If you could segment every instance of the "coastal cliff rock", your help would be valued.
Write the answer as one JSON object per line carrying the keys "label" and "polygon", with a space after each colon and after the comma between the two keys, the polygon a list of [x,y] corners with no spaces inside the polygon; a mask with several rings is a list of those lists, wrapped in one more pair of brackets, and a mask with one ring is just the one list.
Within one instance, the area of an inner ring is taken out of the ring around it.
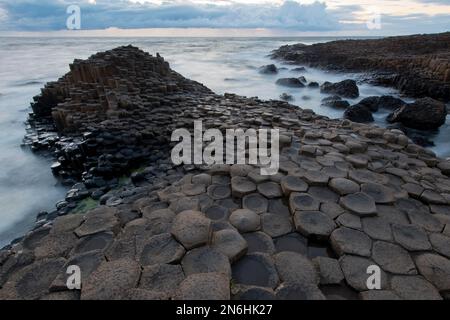
{"label": "coastal cliff rock", "polygon": [[[450,162],[438,158],[430,151],[414,144],[401,132],[343,120],[333,120],[281,101],[265,101],[228,94],[218,95],[170,70],[162,58],[152,57],[133,47],[121,47],[75,63],[83,70],[92,70],[79,77],[70,72],[58,82],[50,84],[37,101],[35,121],[52,116],[51,121],[59,127],[60,135],[50,150],[59,151],[60,145],[78,136],[82,151],[73,152],[83,170],[89,169],[72,189],[67,203],[59,204],[56,213],[40,220],[31,232],[0,251],[0,299],[236,299],[248,297],[263,299],[442,299],[448,296],[450,229]],[[280,129],[280,155],[279,172],[272,176],[261,175],[259,166],[246,164],[174,165],[170,159],[170,134],[172,129],[181,127],[192,130],[193,120],[202,120],[205,128],[227,129],[276,128]],[[141,152],[145,168],[133,174],[129,182],[123,185],[103,175],[107,167],[129,168],[133,163],[124,160],[135,152]],[[367,268],[372,265],[380,266],[382,290],[375,294],[367,288]],[[66,285],[67,267],[78,265],[82,270],[81,290],[69,290]],[[120,87],[107,86],[120,103],[92,92],[103,92],[102,86],[112,81]],[[82,197],[89,197],[96,204],[83,211],[79,209]],[[99,76],[94,66],[105,66],[112,72]],[[62,162],[60,170],[66,170],[68,163]]]}
{"label": "coastal cliff rock", "polygon": [[450,101],[450,32],[440,34],[393,37],[371,40],[345,40],[309,45],[300,44],[284,46],[274,51],[272,57],[295,63],[337,71],[364,72],[372,73],[372,78],[376,83],[397,88],[409,96],[420,97],[429,97],[446,102]]}

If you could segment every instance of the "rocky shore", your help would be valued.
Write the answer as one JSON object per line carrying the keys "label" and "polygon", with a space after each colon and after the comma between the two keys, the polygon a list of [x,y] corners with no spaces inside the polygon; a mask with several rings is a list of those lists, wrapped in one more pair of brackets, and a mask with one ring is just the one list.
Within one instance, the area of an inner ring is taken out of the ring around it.
{"label": "rocky shore", "polygon": [[[26,143],[36,150],[50,150],[58,160],[51,169],[67,183],[77,182],[54,212],[41,214],[33,231],[0,251],[0,299],[301,299],[389,299],[450,299],[450,162],[438,158],[430,151],[413,143],[402,132],[343,120],[332,120],[281,101],[265,101],[228,94],[218,96],[199,83],[191,81],[172,71],[162,57],[154,57],[136,48],[128,46],[97,54],[87,60],[74,62],[69,73],[56,82],[48,84],[34,102]],[[176,128],[193,128],[194,120],[202,120],[205,128],[229,129],[236,128],[276,128],[280,130],[280,172],[273,176],[262,176],[258,167],[249,165],[173,165],[170,159],[171,133]],[[81,268],[81,290],[68,290],[66,269],[73,264]],[[367,290],[367,268],[373,265],[381,267],[381,290]]]}
{"label": "rocky shore", "polygon": [[298,44],[284,46],[274,51],[273,57],[294,63],[307,65],[335,71],[358,72],[365,72],[370,74],[369,79],[378,84],[395,87],[407,95],[414,97],[429,97],[446,102],[450,101],[450,32],[439,34],[404,36],[370,40],[350,40],[336,41],[311,45]]}

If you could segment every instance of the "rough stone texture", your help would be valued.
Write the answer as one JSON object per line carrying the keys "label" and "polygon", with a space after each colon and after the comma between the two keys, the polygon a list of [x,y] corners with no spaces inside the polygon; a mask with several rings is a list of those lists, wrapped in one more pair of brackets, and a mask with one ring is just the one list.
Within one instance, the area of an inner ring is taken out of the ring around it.
{"label": "rough stone texture", "polygon": [[297,231],[303,235],[307,237],[313,236],[321,238],[325,238],[329,236],[333,232],[336,227],[336,225],[332,219],[327,215],[319,211],[298,211],[294,217],[294,221]]}
{"label": "rough stone texture", "polygon": [[231,268],[230,264],[229,259],[226,255],[217,250],[213,248],[207,247],[203,247],[201,248],[193,249],[186,254],[182,261],[182,264],[184,272],[187,276],[198,273],[222,273],[228,276],[231,276]]}
{"label": "rough stone texture", "polygon": [[268,255],[260,253],[253,253],[247,255],[235,263],[232,268],[232,277],[235,282],[239,284],[263,287],[276,288],[279,282],[279,277],[273,261]]}
{"label": "rough stone texture", "polygon": [[230,229],[225,229],[214,233],[212,241],[212,247],[225,255],[233,262],[237,260],[246,254],[248,246],[246,241],[237,231]]}
{"label": "rough stone texture", "polygon": [[143,268],[141,277],[139,281],[139,288],[151,291],[157,292],[164,293],[170,296],[174,293],[179,285],[185,278],[182,267],[179,265],[159,264],[155,264]]}
{"label": "rough stone texture", "polygon": [[172,235],[188,250],[205,244],[209,241],[211,234],[211,221],[204,216],[201,212],[191,211],[184,211],[176,216],[173,223],[171,231]]}
{"label": "rough stone texture", "polygon": [[318,274],[314,266],[309,259],[297,253],[291,252],[282,252],[274,255],[275,264],[281,281],[287,283],[294,283],[306,285],[309,284],[313,284],[317,285],[320,279]]}
{"label": "rough stone texture", "polygon": [[340,204],[343,208],[347,209],[353,213],[362,217],[367,216],[374,216],[377,212],[375,201],[371,197],[364,193],[355,193],[357,194],[352,194],[341,198]]}
{"label": "rough stone texture", "polygon": [[407,251],[401,247],[397,245],[386,242],[378,241],[374,243],[372,251],[372,257],[375,262],[384,270],[391,273],[398,274],[413,275],[418,274],[413,261]]}
{"label": "rough stone texture", "polygon": [[[344,255],[346,256],[341,257],[339,261],[347,283],[353,288],[358,291],[367,291],[367,280],[369,276],[367,272],[368,267],[371,266],[376,265],[376,263],[366,258],[349,255]],[[381,289],[386,289],[388,284],[387,274],[381,269]]]}
{"label": "rough stone texture", "polygon": [[420,273],[440,291],[446,291],[450,290],[450,260],[449,260],[437,254],[425,253],[416,257],[415,260],[417,267]]}
{"label": "rough stone texture", "polygon": [[286,216],[269,213],[266,213],[261,216],[262,231],[274,238],[290,233],[292,231],[293,227],[290,217]]}
{"label": "rough stone texture", "polygon": [[405,300],[443,300],[436,288],[427,281],[422,277],[418,276],[394,276],[391,280],[391,287],[395,294],[396,294]]}
{"label": "rough stone texture", "polygon": [[185,250],[170,234],[166,233],[165,234],[157,235],[152,237],[147,241],[143,244],[141,253],[140,254],[140,261],[142,265],[162,264],[166,264],[175,263],[181,260],[185,253]]}
{"label": "rough stone texture", "polygon": [[344,278],[340,265],[338,260],[333,259],[325,257],[317,257],[313,259],[313,262],[318,271],[320,275],[320,284],[322,285],[339,284]]}
{"label": "rough stone texture", "polygon": [[193,274],[187,277],[180,285],[175,296],[176,300],[230,300],[230,284],[229,277],[220,273],[204,273],[202,274]]}
{"label": "rough stone texture", "polygon": [[431,249],[431,245],[429,242],[428,237],[425,231],[421,228],[417,226],[413,225],[393,225],[392,228],[395,241],[406,249],[410,251],[420,251],[427,250]]}
{"label": "rough stone texture", "polygon": [[261,217],[253,211],[246,209],[240,209],[233,212],[230,217],[230,223],[235,227],[242,233],[257,231],[260,227],[261,223]]}
{"label": "rough stone texture", "polygon": [[340,256],[346,254],[353,254],[368,257],[370,257],[371,253],[372,242],[370,238],[362,232],[344,227],[342,227],[337,229],[332,233],[330,238],[331,244],[336,253]]}

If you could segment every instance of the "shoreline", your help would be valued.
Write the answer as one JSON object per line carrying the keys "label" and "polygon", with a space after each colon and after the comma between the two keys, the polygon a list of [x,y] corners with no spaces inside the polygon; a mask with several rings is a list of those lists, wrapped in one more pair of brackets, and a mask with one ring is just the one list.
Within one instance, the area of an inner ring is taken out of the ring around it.
{"label": "shoreline", "polygon": [[[355,254],[370,259],[371,253],[348,242],[348,237],[361,237],[382,246],[385,239],[366,232],[361,222],[379,214],[378,206],[398,209],[398,220],[411,205],[427,212],[426,222],[416,217],[408,218],[429,233],[448,235],[449,229],[447,190],[449,163],[435,157],[432,152],[413,144],[399,130],[388,130],[342,120],[332,120],[280,101],[265,101],[228,94],[221,96],[171,70],[161,57],[153,57],[133,47],[121,47],[92,57],[86,61],[75,61],[69,73],[57,82],[50,83],[35,100],[34,110],[37,118],[49,118],[63,136],[49,135],[34,147],[56,149],[60,162],[53,169],[69,179],[82,177],[82,183],[76,184],[69,193],[69,200],[50,216],[38,223],[37,228],[6,250],[0,250],[1,282],[0,296],[26,298],[58,297],[91,299],[114,298],[195,298],[203,296],[202,290],[211,293],[211,282],[220,283],[218,298],[251,294],[255,285],[246,283],[248,260],[256,259],[263,271],[271,276],[260,283],[264,294],[280,297],[288,293],[298,292],[298,283],[283,280],[283,275],[289,278],[293,270],[280,271],[279,263],[299,263],[310,271],[308,291],[302,293],[308,298],[326,298],[319,288],[320,280],[320,264],[330,264],[337,270],[338,286],[345,277],[341,290],[363,298],[371,297],[371,293],[365,293],[344,262]],[[280,175],[267,180],[252,173],[256,168],[245,166],[190,166],[174,167],[167,158],[170,153],[169,133],[176,127],[190,127],[194,119],[206,120],[207,127],[223,129],[234,126],[282,128],[285,151]],[[324,249],[334,251],[333,255],[312,261],[301,260],[298,253],[275,251],[270,254],[247,254],[249,246],[240,227],[227,220],[251,193],[258,199],[249,206],[254,210],[268,201],[276,212],[258,212],[259,227],[250,230],[260,237],[269,236],[269,242],[294,234],[313,243],[318,239]],[[87,286],[80,292],[67,291],[61,283],[59,270],[73,258],[96,264],[89,274]],[[196,260],[183,263],[185,250],[193,255],[200,246],[209,253],[210,246],[227,259],[211,260],[217,268],[206,283],[195,276],[202,271]],[[181,292],[177,297],[162,283],[157,291],[152,280],[142,286],[137,280],[142,273],[177,274]],[[206,233],[199,236],[201,241],[192,245],[183,235],[183,230],[174,230],[177,219],[187,222],[191,219],[205,225]],[[114,275],[114,267],[127,271],[123,292],[115,292],[106,276]],[[420,283],[418,291],[431,298],[440,298],[438,284],[430,275],[420,273],[433,284]],[[297,208],[291,194],[301,190],[316,203],[308,210]],[[40,280],[38,287],[20,282],[23,277],[40,273],[48,267],[50,275]],[[401,296],[410,281],[394,277],[397,286],[389,286],[389,294]],[[121,184],[118,178],[134,166],[142,167],[131,175],[131,183]],[[225,284],[231,275],[244,283],[234,291]],[[358,185],[357,199],[351,199],[341,188]],[[170,256],[159,257],[154,253],[163,245],[170,245]],[[86,200],[86,215],[69,214]],[[362,212],[359,201],[369,206],[377,206],[374,212]],[[311,224],[318,217],[327,230],[317,230]],[[396,240],[394,251],[400,248],[409,256],[407,245]],[[361,196],[363,185],[372,196]],[[443,252],[428,254],[439,260]],[[236,261],[241,261],[240,271],[234,271]],[[329,185],[332,180],[342,182],[342,186]],[[322,212],[316,217],[306,215],[312,211]],[[159,270],[148,270],[155,263],[159,265]],[[334,201],[320,197],[323,191]],[[296,177],[293,182],[285,181],[286,176]],[[251,185],[251,191],[240,190],[246,186]],[[402,274],[409,264],[400,266]],[[272,219],[283,227],[271,225]],[[225,239],[231,239],[232,249]],[[166,268],[167,263],[177,268]],[[375,199],[379,193],[384,199]],[[134,241],[143,242],[135,247]],[[407,169],[417,174],[411,176]]]}

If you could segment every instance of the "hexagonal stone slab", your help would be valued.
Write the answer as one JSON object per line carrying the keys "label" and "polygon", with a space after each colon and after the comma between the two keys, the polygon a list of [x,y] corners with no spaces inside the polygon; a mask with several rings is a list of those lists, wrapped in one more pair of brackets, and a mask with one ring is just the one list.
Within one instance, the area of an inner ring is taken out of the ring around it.
{"label": "hexagonal stone slab", "polygon": [[254,168],[253,166],[246,164],[235,164],[230,167],[230,173],[231,177],[240,176],[242,177],[246,177]]}
{"label": "hexagonal stone slab", "polygon": [[197,247],[201,246],[207,243],[211,236],[211,220],[205,217],[202,212],[194,211],[185,211],[178,214],[174,220],[171,230],[172,235],[188,250]]}
{"label": "hexagonal stone slab", "polygon": [[246,254],[248,246],[246,241],[236,230],[230,229],[224,229],[214,233],[212,241],[212,247],[225,255],[233,262],[237,260]]}
{"label": "hexagonal stone slab", "polygon": [[320,202],[318,201],[310,195],[305,193],[291,193],[290,197],[289,198],[289,204],[290,210],[293,215],[297,211],[318,211],[320,207]]}
{"label": "hexagonal stone slab", "polygon": [[313,186],[326,186],[328,183],[330,178],[326,173],[322,171],[312,170],[307,170],[304,175],[304,178],[308,185]]}
{"label": "hexagonal stone slab", "polygon": [[[368,291],[367,282],[369,275],[367,272],[369,266],[377,265],[376,263],[369,259],[361,257],[350,255],[345,255],[339,259],[340,265],[345,277],[346,282],[353,288],[358,291]],[[381,269],[381,289],[387,289],[387,276],[385,272]]]}
{"label": "hexagonal stone slab", "polygon": [[182,267],[179,265],[157,264],[155,265],[151,265],[143,268],[142,274],[139,283],[139,288],[147,290],[166,293],[170,297],[183,280],[184,280],[185,276]]}
{"label": "hexagonal stone slab", "polygon": [[312,196],[318,201],[322,203],[330,202],[334,203],[338,202],[340,198],[338,194],[331,190],[330,188],[322,186],[313,186],[309,188],[308,193]]}
{"label": "hexagonal stone slab", "polygon": [[391,226],[390,222],[383,217],[368,217],[361,220],[363,229],[364,232],[372,238],[377,240],[392,241],[393,237],[392,234]]}
{"label": "hexagonal stone slab", "polygon": [[407,214],[412,224],[418,225],[428,231],[432,232],[441,233],[444,228],[444,224],[438,219],[433,215],[427,212],[419,211],[408,211]]}
{"label": "hexagonal stone slab", "polygon": [[275,255],[274,256],[275,265],[278,271],[279,277],[282,282],[302,284],[313,284],[317,285],[320,278],[314,266],[310,260],[304,256],[294,252],[282,252]]}
{"label": "hexagonal stone slab", "polygon": [[231,196],[231,190],[229,186],[225,185],[223,185],[213,184],[208,187],[207,192],[210,197],[215,200],[225,199]]}
{"label": "hexagonal stone slab", "polygon": [[246,196],[242,199],[242,205],[244,209],[248,209],[254,211],[255,213],[259,214],[267,212],[269,204],[268,200],[260,194],[258,193],[254,193]]}
{"label": "hexagonal stone slab", "polygon": [[254,183],[248,179],[243,177],[234,177],[231,179],[232,195],[235,197],[241,198],[248,194],[255,192],[257,188],[255,183]]}
{"label": "hexagonal stone slab", "polygon": [[216,205],[210,205],[205,211],[205,213],[206,217],[214,221],[227,221],[229,217],[230,213],[228,208],[222,206]]}
{"label": "hexagonal stone slab", "polygon": [[185,253],[184,247],[177,242],[170,234],[166,233],[165,234],[157,235],[152,237],[146,241],[140,254],[140,261],[142,265],[163,264],[169,264],[177,262],[181,260]]}
{"label": "hexagonal stone slab", "polygon": [[275,246],[277,252],[282,252],[286,251],[291,252],[295,252],[306,256],[308,249],[307,244],[308,246],[308,240],[297,232],[291,233],[281,237],[279,237],[274,240]]}
{"label": "hexagonal stone slab", "polygon": [[277,199],[275,200],[273,199],[269,201],[269,207],[267,212],[269,212],[274,214],[290,216],[291,214],[289,210],[289,207],[284,203],[282,199]]}
{"label": "hexagonal stone slab", "polygon": [[258,184],[257,189],[259,193],[260,193],[267,198],[270,199],[281,197],[283,194],[280,185],[274,182],[266,182],[264,183]]}
{"label": "hexagonal stone slab", "polygon": [[293,226],[290,217],[283,215],[274,214],[270,213],[266,213],[261,216],[261,221],[262,231],[274,238],[287,234],[293,231]]}
{"label": "hexagonal stone slab", "polygon": [[209,273],[213,272],[218,273],[222,273],[228,276],[231,276],[231,267],[230,262],[228,257],[214,248],[206,247],[201,247],[190,251],[186,254],[182,261],[183,270],[187,276],[198,273]]}
{"label": "hexagonal stone slab", "polygon": [[344,281],[344,276],[342,272],[341,268],[339,264],[339,261],[331,258],[323,257],[317,257],[312,260],[320,276],[320,285],[339,284],[343,279]]}
{"label": "hexagonal stone slab", "polygon": [[346,212],[342,214],[336,219],[336,223],[340,226],[347,227],[353,229],[362,230],[361,218],[353,214]]}
{"label": "hexagonal stone slab", "polygon": [[340,205],[344,208],[357,215],[362,217],[369,216],[373,216],[377,214],[377,209],[374,200],[366,194],[359,192],[361,193],[351,194],[341,198]]}
{"label": "hexagonal stone slab", "polygon": [[387,204],[395,202],[395,195],[394,197],[395,192],[394,190],[387,187],[378,183],[376,183],[368,182],[361,185],[361,191],[366,194],[373,199],[376,203],[381,204]]}
{"label": "hexagonal stone slab", "polygon": [[429,241],[426,232],[422,228],[412,225],[392,225],[392,229],[395,242],[396,242],[406,249],[410,251],[422,251],[431,249],[431,245]]}
{"label": "hexagonal stone slab", "polygon": [[384,175],[373,172],[366,169],[358,169],[356,170],[351,170],[349,173],[349,178],[360,184],[367,183],[372,183],[387,184],[389,181],[388,177]]}
{"label": "hexagonal stone slab", "polygon": [[288,175],[281,179],[281,186],[283,193],[287,196],[289,196],[292,192],[303,193],[307,191],[309,187],[307,183],[302,179],[300,177]]}
{"label": "hexagonal stone slab", "polygon": [[219,273],[204,273],[202,274],[193,274],[187,277],[180,285],[175,296],[175,300],[230,300],[230,280],[226,275]]}
{"label": "hexagonal stone slab", "polygon": [[341,195],[345,195],[350,194],[357,193],[360,191],[360,187],[358,184],[351,180],[343,178],[334,178],[329,182],[329,186],[332,190]]}
{"label": "hexagonal stone slab", "polygon": [[450,290],[450,260],[447,259],[439,255],[430,253],[424,253],[417,256],[415,260],[417,267],[420,273],[440,291],[446,291]]}
{"label": "hexagonal stone slab", "polygon": [[331,234],[330,238],[331,244],[335,252],[339,255],[348,254],[352,254],[361,256],[370,257],[371,253],[372,242],[370,238],[365,234],[363,232],[343,227],[337,229]]}
{"label": "hexagonal stone slab", "polygon": [[443,300],[436,288],[422,277],[418,276],[393,276],[391,280],[391,287],[395,294],[401,298],[407,300]]}
{"label": "hexagonal stone slab", "polygon": [[417,274],[417,270],[411,257],[407,251],[398,245],[387,242],[380,241],[376,241],[373,246],[372,253],[372,257],[375,262],[384,270],[388,272],[396,274],[413,275]]}
{"label": "hexagonal stone slab", "polygon": [[259,230],[261,225],[261,217],[253,211],[246,209],[240,209],[233,212],[230,217],[230,223],[242,233],[253,232]]}
{"label": "hexagonal stone slab", "polygon": [[264,253],[271,255],[271,254],[275,253],[275,246],[273,241],[272,238],[265,233],[261,232],[254,232],[252,233],[247,233],[243,235],[244,239],[246,240],[248,245],[248,251],[247,249],[248,254],[257,252]]}
{"label": "hexagonal stone slab", "polygon": [[272,260],[268,255],[260,253],[253,253],[247,255],[235,263],[232,267],[233,280],[239,284],[266,287],[274,289],[279,284],[279,278],[276,269]]}
{"label": "hexagonal stone slab", "polygon": [[432,233],[429,238],[434,250],[440,254],[448,258],[450,258],[450,237],[447,236],[443,234]]}
{"label": "hexagonal stone slab", "polygon": [[80,238],[85,236],[107,231],[111,231],[116,234],[120,228],[120,222],[116,214],[116,210],[110,210],[107,209],[103,210],[92,211],[86,215],[86,219],[83,224],[75,230],[75,234]]}
{"label": "hexagonal stone slab", "polygon": [[314,236],[320,238],[328,238],[337,226],[334,221],[326,214],[319,211],[297,211],[294,217],[294,223],[296,228],[298,232],[307,237]]}
{"label": "hexagonal stone slab", "polygon": [[81,292],[81,300],[115,300],[122,299],[124,292],[129,289],[137,287],[141,272],[141,269],[138,263],[129,259],[121,259],[102,263],[88,278],[84,280]]}

